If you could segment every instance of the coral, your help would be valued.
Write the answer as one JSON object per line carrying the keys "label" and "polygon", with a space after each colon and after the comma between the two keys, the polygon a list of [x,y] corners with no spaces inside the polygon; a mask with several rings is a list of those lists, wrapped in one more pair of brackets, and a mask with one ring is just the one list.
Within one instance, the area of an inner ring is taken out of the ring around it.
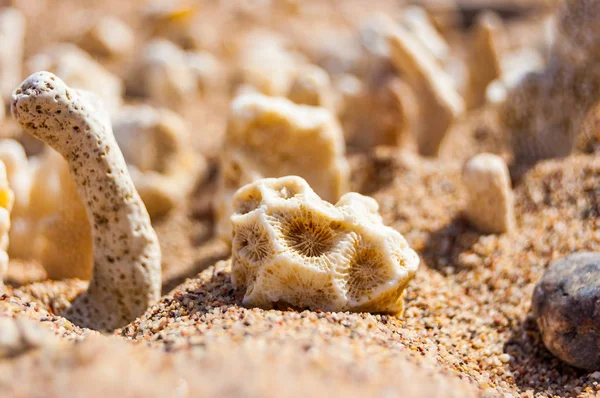
{"label": "coral", "polygon": [[133,94],[150,98],[155,105],[176,109],[184,104],[187,100],[203,90],[214,88],[223,81],[221,66],[215,57],[206,52],[186,52],[171,42],[164,39],[153,39],[145,46],[140,57],[140,61],[131,74],[127,82],[128,91]]}
{"label": "coral", "polygon": [[473,108],[484,104],[486,100],[486,91],[489,84],[493,81],[500,78],[502,74],[500,41],[503,28],[503,24],[501,18],[496,14],[490,11],[478,16],[472,31],[472,42],[469,57],[470,86],[469,95],[469,107]]}
{"label": "coral", "polygon": [[49,72],[38,72],[27,78],[13,94],[12,109],[13,116],[25,130],[48,144],[64,157],[83,200],[92,226],[94,267],[89,287],[86,293],[78,297],[66,312],[66,316],[84,326],[102,330],[111,330],[126,324],[139,315],[159,298],[161,282],[160,267],[161,255],[157,237],[151,225],[149,216],[127,171],[125,161],[113,135],[110,121],[105,111],[100,108],[101,100],[92,101],[92,94],[71,89],[61,80]]}
{"label": "coral", "polygon": [[175,206],[183,201],[192,190],[199,177],[205,174],[207,169],[207,162],[202,156],[195,153],[191,147],[191,135],[184,120],[173,112],[166,109],[156,109],[149,106],[140,105],[126,107],[118,114],[113,123],[114,135],[123,153],[136,188],[150,214],[154,218],[165,214]]}
{"label": "coral", "polygon": [[221,169],[216,196],[214,201],[218,226],[218,235],[225,240],[229,240],[231,236],[230,216],[233,212],[231,205],[231,199],[236,190],[244,185],[264,177],[278,177],[293,174],[306,179],[314,188],[316,192],[327,200],[335,201],[348,189],[349,167],[344,155],[344,147],[343,134],[336,120],[330,112],[322,108],[297,105],[286,99],[269,97],[259,94],[246,94],[238,97],[233,101],[221,161]]}
{"label": "coral", "polygon": [[458,92],[450,75],[444,71],[430,51],[423,47],[411,32],[399,24],[388,37],[391,59],[399,72],[405,75],[419,98],[419,130],[417,136],[417,141],[420,153],[427,156],[436,156],[439,152],[441,144],[447,132],[453,123],[465,110],[465,103]]}
{"label": "coral", "polygon": [[49,71],[59,76],[73,88],[89,91],[99,95],[110,114],[114,114],[121,108],[123,101],[122,97],[124,88],[123,83],[119,77],[110,72],[92,58],[89,54],[72,44],[57,44],[28,59],[26,65],[29,73],[40,71]]}
{"label": "coral", "polygon": [[14,195],[12,191],[9,187],[5,165],[0,161],[0,293],[3,289],[3,279],[7,269],[9,260],[7,252],[9,242],[10,216],[14,201]]}
{"label": "coral", "polygon": [[[55,207],[52,212],[39,219],[34,227],[35,235],[23,237],[34,242],[33,249],[34,258],[41,263],[51,279],[78,278],[88,281],[92,275],[93,265],[93,247],[91,226],[87,217],[86,210],[77,190],[77,186],[70,174],[67,162],[55,151],[48,150],[46,163],[58,179],[58,187],[59,191]],[[44,199],[44,198],[34,192],[32,207]]]}
{"label": "coral", "polygon": [[511,232],[515,226],[515,222],[513,196],[508,168],[503,159],[499,156],[487,153],[483,153],[475,156],[466,163],[463,170],[463,183],[468,194],[468,200],[464,212],[468,220],[477,228],[486,233],[498,233]]}
{"label": "coral", "polygon": [[21,79],[25,33],[26,30],[25,19],[22,13],[15,8],[0,8],[0,96],[4,98],[9,98],[14,87],[18,84]]}
{"label": "coral", "polygon": [[336,107],[334,94],[329,76],[325,70],[315,65],[307,65],[298,70],[293,80],[289,91],[287,97],[295,103],[326,108],[335,111]]}
{"label": "coral", "polygon": [[10,242],[8,252],[11,257],[39,261],[44,267],[49,277],[53,279],[59,279],[75,277],[89,280],[93,267],[91,230],[85,209],[69,171],[66,161],[56,152],[47,147],[42,154],[28,159],[23,148],[16,140],[0,140],[0,159],[6,166],[9,184],[15,193],[15,202],[11,217]]}
{"label": "coral", "polygon": [[131,28],[122,21],[114,17],[104,17],[97,20],[83,35],[79,43],[82,48],[92,54],[113,58],[121,57],[132,52],[135,44],[135,37]]}
{"label": "coral", "polygon": [[297,307],[333,311],[357,311],[401,313],[403,309],[403,291],[417,270],[420,258],[408,245],[400,233],[384,225],[378,213],[378,204],[374,199],[355,193],[347,193],[334,205],[322,200],[302,178],[293,176],[278,178],[266,178],[247,185],[237,192],[233,200],[234,213],[231,218],[233,229],[232,279],[236,287],[245,290],[244,304],[269,308],[279,303]]}
{"label": "coral", "polygon": [[243,87],[251,87],[254,91],[271,96],[285,96],[291,87],[297,69],[304,61],[302,57],[288,48],[284,39],[272,32],[255,31],[248,34],[235,44],[238,69],[235,78],[235,83]]}

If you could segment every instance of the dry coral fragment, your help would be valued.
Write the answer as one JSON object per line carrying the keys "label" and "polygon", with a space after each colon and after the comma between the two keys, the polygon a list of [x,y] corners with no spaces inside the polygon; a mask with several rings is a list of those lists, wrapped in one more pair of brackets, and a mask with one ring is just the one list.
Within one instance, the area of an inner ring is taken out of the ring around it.
{"label": "dry coral fragment", "polygon": [[187,65],[191,70],[195,77],[197,88],[204,93],[217,88],[225,83],[225,78],[223,68],[218,59],[212,54],[206,51],[189,51],[186,53],[187,59]]}
{"label": "dry coral fragment", "polygon": [[21,80],[24,45],[25,33],[25,19],[21,12],[15,8],[2,8],[0,11],[0,96],[4,98],[9,98],[13,89]]}
{"label": "dry coral fragment", "polygon": [[236,287],[245,290],[243,304],[270,308],[278,304],[331,311],[359,311],[397,313],[403,312],[403,292],[418,268],[419,258],[398,231],[384,225],[378,211],[378,204],[374,199],[355,193],[347,193],[334,205],[322,200],[301,177],[264,178],[243,187],[235,195],[233,205],[235,212],[231,218],[233,226],[232,281]]}
{"label": "dry coral fragment", "polygon": [[83,203],[79,196],[65,160],[56,152],[48,148],[41,154],[28,159],[21,144],[13,140],[0,140],[0,159],[6,166],[9,184],[15,193],[15,203],[11,218],[10,241],[8,252],[11,257],[39,261],[44,267],[49,277],[53,279],[73,278],[90,279],[93,265],[91,231]]}
{"label": "dry coral fragment", "polygon": [[259,93],[272,96],[285,96],[290,88],[297,69],[304,61],[303,57],[287,48],[287,43],[282,37],[270,32],[257,31],[249,34],[237,44],[237,55],[238,71],[235,77],[235,83],[240,86],[249,86]]}
{"label": "dry coral fragment", "polygon": [[193,151],[191,145],[191,135],[184,120],[173,112],[166,109],[157,109],[144,105],[126,107],[118,114],[113,123],[114,135],[123,153],[136,188],[140,195],[151,217],[157,217],[166,213],[185,199],[192,190],[199,177],[208,168],[205,159]]}
{"label": "dry coral fragment", "polygon": [[110,114],[114,114],[121,108],[123,101],[122,97],[124,88],[123,83],[120,78],[110,72],[92,58],[89,54],[72,44],[58,44],[34,56],[27,61],[27,69],[30,74],[39,71],[50,71],[58,76],[74,88],[92,92],[98,95],[102,100]]}
{"label": "dry coral fragment", "polygon": [[144,22],[150,27],[152,36],[167,39],[186,49],[191,48],[195,48],[199,45],[195,30],[197,23],[194,23],[197,12],[196,7],[189,1],[154,1],[143,9]]}
{"label": "dry coral fragment", "polygon": [[[387,37],[397,25],[388,15],[377,13],[360,26],[360,35],[361,55],[351,67],[353,74],[338,75],[335,82],[341,94],[338,107],[338,111],[343,127],[348,146],[365,149],[381,145],[392,146],[397,146],[400,142],[398,133],[405,130],[403,115],[403,110],[398,107],[401,93],[397,91],[397,74],[389,59],[389,46],[387,42]],[[372,116],[377,113],[376,119]]]}
{"label": "dry coral fragment", "polygon": [[[34,258],[42,264],[50,279],[77,278],[87,280],[91,279],[93,267],[93,253],[92,230],[86,212],[86,208],[80,197],[74,180],[69,171],[68,164],[59,154],[52,150],[47,150],[44,166],[53,172],[58,180],[58,193],[55,207],[52,212],[39,219],[35,228],[35,240],[29,238]],[[30,199],[32,207],[44,199],[39,191],[33,190]],[[38,174],[33,183],[37,185],[40,179]]]}
{"label": "dry coral fragment", "polygon": [[464,211],[467,218],[473,225],[485,233],[500,233],[511,232],[515,226],[513,196],[508,168],[503,159],[496,155],[487,153],[483,153],[475,156],[466,163],[463,170],[463,182],[469,197]]}
{"label": "dry coral fragment", "polygon": [[135,94],[149,97],[154,104],[175,108],[181,105],[185,98],[193,94],[197,88],[194,74],[187,64],[185,52],[169,41],[161,39],[156,39],[149,42],[144,49],[141,58],[140,64],[128,82],[128,89]]}
{"label": "dry coral fragment", "polygon": [[89,220],[92,225],[94,268],[88,291],[77,299],[67,311],[66,315],[81,325],[101,330],[111,330],[126,324],[139,315],[160,296],[160,267],[161,255],[157,237],[151,225],[149,216],[128,173],[125,161],[113,135],[110,122],[105,111],[98,108],[99,101],[90,101],[92,94],[83,94],[66,86],[60,79],[48,72],[38,72],[27,78],[13,94],[12,111],[14,117],[26,131],[47,143],[65,158],[85,204]]}
{"label": "dry coral fragment", "polygon": [[84,34],[79,43],[82,48],[92,54],[114,58],[120,57],[129,53],[133,50],[135,43],[134,33],[130,27],[122,21],[114,17],[110,16],[101,18],[94,23]]}
{"label": "dry coral fragment", "polygon": [[501,56],[501,43],[500,43],[503,27],[502,19],[496,14],[490,11],[478,16],[472,32],[472,40],[471,51],[469,55],[470,85],[470,91],[469,106],[473,108],[484,104],[486,100],[486,91],[489,84],[502,76]]}
{"label": "dry coral fragment", "polygon": [[17,141],[10,139],[0,140],[0,159],[6,166],[9,184],[15,194],[15,199],[10,232],[10,244],[8,252],[11,257],[23,259],[35,259],[37,255],[36,246],[36,240],[39,233],[39,226],[42,219],[53,214],[58,210],[60,202],[60,188],[56,158],[50,151],[46,151],[41,155],[28,159],[23,146]]}
{"label": "dry coral fragment", "polygon": [[419,42],[421,46],[429,51],[439,63],[443,65],[448,59],[450,55],[450,48],[447,42],[437,31],[425,9],[416,5],[412,5],[405,8],[402,14],[400,22]]}
{"label": "dry coral fragment", "polygon": [[9,240],[10,216],[14,201],[14,195],[9,186],[4,164],[0,161],[0,293],[3,289],[3,279],[8,267],[9,257],[7,253]]}
{"label": "dry coral fragment", "polygon": [[335,201],[346,191],[349,181],[349,167],[344,155],[344,145],[343,134],[334,116],[326,109],[295,104],[284,98],[269,97],[259,94],[246,94],[238,97],[233,101],[222,155],[219,181],[214,203],[218,236],[227,241],[231,239],[231,230],[230,217],[233,212],[231,200],[236,190],[242,186],[264,177],[277,177],[294,174],[306,179],[314,188],[316,192],[327,200]]}
{"label": "dry coral fragment", "polygon": [[153,39],[143,49],[139,64],[134,70],[127,82],[128,91],[135,95],[144,96],[150,98],[154,104],[174,109],[178,107],[201,91],[216,87],[223,80],[221,66],[215,57],[205,52],[186,52],[171,42],[163,39]]}
{"label": "dry coral fragment", "polygon": [[441,67],[432,55],[420,45],[418,41],[411,33],[401,26],[397,26],[394,31],[389,37],[389,41],[392,62],[401,73],[405,74],[420,99],[420,130],[417,136],[419,150],[423,155],[436,156],[439,152],[440,146],[448,130],[456,119],[463,113],[465,106],[463,99],[457,91],[451,78]]}
{"label": "dry coral fragment", "polygon": [[30,183],[30,174],[28,168],[28,161],[26,153],[23,147],[18,141],[11,139],[2,139],[0,142],[0,159],[5,165],[8,181],[11,188],[15,195],[15,200],[13,212],[13,216],[22,214],[28,206]]}
{"label": "dry coral fragment", "polygon": [[331,80],[327,72],[321,68],[315,65],[307,65],[299,68],[293,80],[287,96],[294,103],[326,108],[335,112],[336,107],[334,93],[331,84]]}

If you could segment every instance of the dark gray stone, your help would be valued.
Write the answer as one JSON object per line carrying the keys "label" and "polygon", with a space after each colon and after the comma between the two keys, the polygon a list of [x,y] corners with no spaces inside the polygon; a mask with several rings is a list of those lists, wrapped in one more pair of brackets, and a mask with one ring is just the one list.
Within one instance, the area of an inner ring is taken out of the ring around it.
{"label": "dark gray stone", "polygon": [[545,345],[553,354],[565,362],[573,366],[591,371],[600,369],[600,253],[592,252],[583,252],[573,254],[552,263],[546,271],[536,287],[533,296],[533,311]]}

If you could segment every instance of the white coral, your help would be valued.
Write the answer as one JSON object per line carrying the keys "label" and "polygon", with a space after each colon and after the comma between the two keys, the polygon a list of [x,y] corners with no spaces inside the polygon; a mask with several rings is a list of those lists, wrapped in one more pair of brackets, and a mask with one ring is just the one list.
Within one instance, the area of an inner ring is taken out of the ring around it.
{"label": "white coral", "polygon": [[347,193],[334,205],[322,200],[301,177],[289,177],[263,179],[243,187],[236,193],[233,204],[235,212],[231,218],[233,229],[232,279],[235,286],[245,290],[244,304],[270,308],[279,303],[297,307],[335,311],[361,311],[399,313],[403,310],[403,292],[418,268],[419,258],[398,231],[384,225],[378,213],[378,204],[374,199],[355,193]]}
{"label": "white coral", "polygon": [[184,120],[178,114],[166,109],[159,109],[144,105],[124,107],[113,122],[114,135],[123,153],[136,188],[149,212],[152,217],[157,217],[165,214],[184,200],[194,187],[200,175],[206,173],[207,163],[203,156],[194,152],[191,143],[191,134]]}
{"label": "white coral", "polygon": [[160,296],[161,277],[160,272],[161,255],[157,237],[151,225],[149,216],[136,190],[127,170],[125,161],[113,135],[112,127],[99,99],[94,100],[92,94],[71,89],[60,79],[48,72],[39,72],[26,79],[14,93],[11,110],[14,117],[24,129],[45,142],[62,155],[68,164],[71,175],[84,202],[92,229],[94,268],[88,291],[83,295],[79,296],[68,310],[67,315],[84,326],[105,330],[112,330],[126,324],[139,315]]}
{"label": "white coral", "polygon": [[14,201],[14,195],[8,184],[5,165],[0,161],[0,293],[3,289],[3,279],[7,269],[9,259],[7,251],[9,240],[8,232],[10,228],[10,215]]}

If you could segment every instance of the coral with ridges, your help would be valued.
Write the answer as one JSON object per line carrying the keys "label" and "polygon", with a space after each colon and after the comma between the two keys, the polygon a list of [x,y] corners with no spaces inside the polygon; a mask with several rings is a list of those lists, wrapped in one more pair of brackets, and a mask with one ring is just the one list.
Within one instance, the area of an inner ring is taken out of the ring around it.
{"label": "coral with ridges", "polygon": [[233,201],[235,212],[231,219],[233,227],[232,279],[235,286],[245,290],[244,304],[268,308],[284,304],[296,307],[336,311],[361,311],[401,313],[403,309],[403,291],[418,267],[419,257],[408,245],[400,233],[384,225],[378,213],[378,205],[374,199],[354,193],[345,194],[335,206],[322,200],[301,177],[289,176],[276,179],[272,178],[259,180],[238,190]]}

